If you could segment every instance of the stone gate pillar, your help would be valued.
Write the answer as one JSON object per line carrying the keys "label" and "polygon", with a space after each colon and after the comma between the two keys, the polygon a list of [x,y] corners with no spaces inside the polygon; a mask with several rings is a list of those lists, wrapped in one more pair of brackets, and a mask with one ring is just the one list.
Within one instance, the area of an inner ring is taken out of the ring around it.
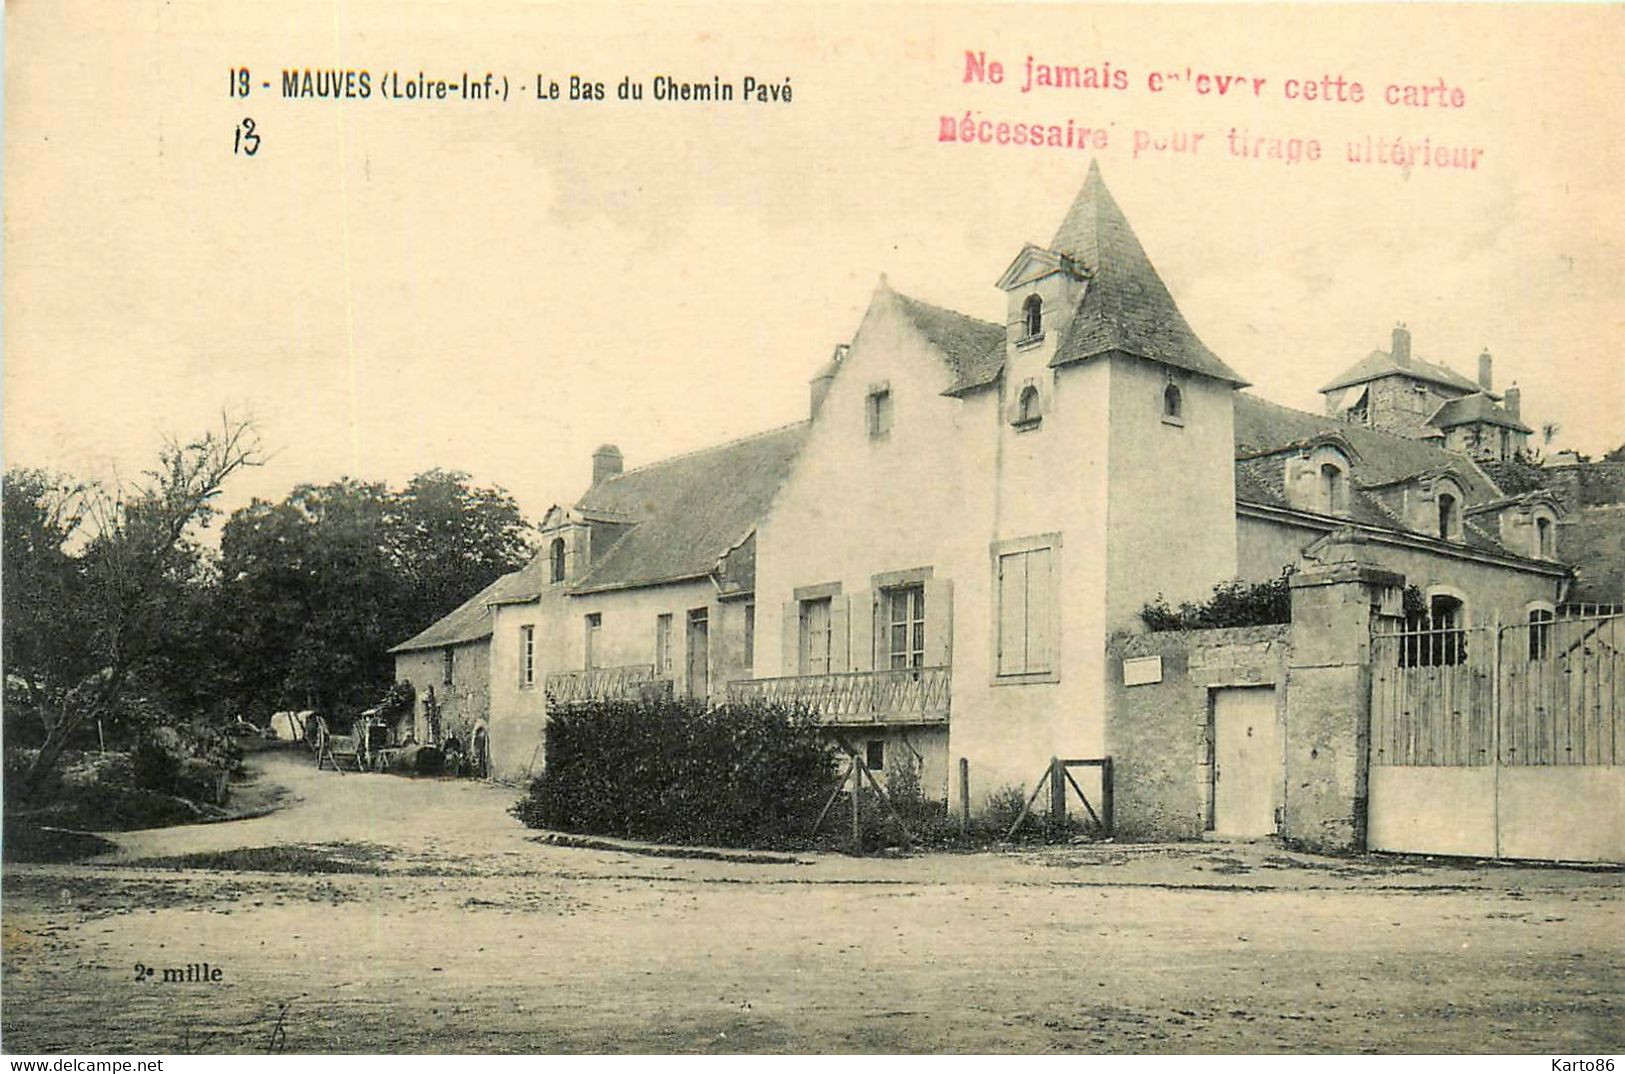
{"label": "stone gate pillar", "polygon": [[1284,804],[1281,831],[1285,840],[1311,850],[1365,850],[1369,720],[1370,632],[1374,614],[1400,614],[1404,576],[1367,563],[1346,561],[1309,565],[1291,577],[1292,618],[1285,702]]}

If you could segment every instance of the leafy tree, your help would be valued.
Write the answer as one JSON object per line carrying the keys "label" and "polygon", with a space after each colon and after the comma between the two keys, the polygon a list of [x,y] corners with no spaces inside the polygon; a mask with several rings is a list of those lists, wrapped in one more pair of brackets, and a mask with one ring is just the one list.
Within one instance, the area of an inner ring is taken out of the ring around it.
{"label": "leafy tree", "polygon": [[[199,582],[202,554],[190,534],[216,514],[213,502],[234,472],[263,461],[254,425],[222,416],[220,427],[188,443],[171,441],[161,449],[158,467],[130,485],[80,487],[73,496],[74,508],[53,514],[52,500],[18,477],[16,496],[7,496],[8,529],[11,501],[34,502],[18,526],[38,543],[8,563],[7,589],[11,590],[14,568],[18,603],[40,617],[67,617],[68,625],[56,624],[43,645],[50,651],[26,657],[20,673],[41,685],[47,694],[45,737],[39,754],[21,781],[20,794],[28,798],[57,764],[64,749],[80,729],[115,715],[129,688],[162,657],[164,639],[190,587]],[[89,539],[76,555],[68,543],[82,529]],[[75,568],[64,575],[55,553],[70,557]],[[12,650],[27,647],[12,640],[8,614],[8,668]],[[75,577],[71,591],[58,589],[60,579]]]}
{"label": "leafy tree", "polygon": [[226,526],[221,546],[220,629],[235,672],[228,692],[241,708],[260,716],[283,707],[311,707],[331,712],[363,707],[393,680],[393,659],[387,650],[446,613],[500,575],[521,566],[529,556],[528,530],[514,500],[500,489],[471,487],[465,474],[435,470],[415,477],[404,489],[393,493],[382,484],[346,479],[325,485],[301,485],[279,503],[257,501],[233,514]]}

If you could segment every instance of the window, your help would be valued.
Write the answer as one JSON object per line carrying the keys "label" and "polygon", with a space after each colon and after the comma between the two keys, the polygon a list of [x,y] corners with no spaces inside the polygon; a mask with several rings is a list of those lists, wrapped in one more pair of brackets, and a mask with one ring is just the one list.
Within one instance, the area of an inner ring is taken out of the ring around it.
{"label": "window", "polygon": [[831,669],[831,598],[803,600],[800,605],[799,646],[799,673],[803,675],[827,675]]}
{"label": "window", "polygon": [[1055,563],[1054,537],[1010,543],[995,552],[996,627],[996,676],[1001,677],[1024,676],[1052,676],[1054,671],[1055,608],[1053,598]]}
{"label": "window", "polygon": [[883,739],[871,739],[866,741],[865,752],[865,766],[872,771],[884,771],[885,759],[885,743]]}
{"label": "window", "polygon": [[1333,463],[1324,463],[1320,469],[1321,498],[1324,510],[1328,513],[1339,514],[1347,510],[1347,499],[1345,477],[1342,469]]}
{"label": "window", "polygon": [[1437,499],[1438,511],[1438,536],[1443,539],[1452,539],[1457,533],[1459,524],[1458,513],[1458,502],[1455,496],[1449,493],[1440,492]]}
{"label": "window", "polygon": [[446,647],[443,652],[443,684],[448,685],[454,683],[455,650],[451,647]]}
{"label": "window", "polygon": [[1555,617],[1552,610],[1544,608],[1530,609],[1528,616],[1528,656],[1531,661],[1547,659],[1550,655],[1552,623]]}
{"label": "window", "polygon": [[886,633],[884,642],[888,668],[893,669],[919,668],[924,665],[925,635],[925,605],[923,584],[882,590],[882,610],[885,620]]}
{"label": "window", "polygon": [[754,604],[745,604],[744,609],[744,618],[743,661],[745,669],[749,671],[754,670],[755,650],[755,608]]}
{"label": "window", "polygon": [[657,616],[655,647],[655,669],[657,675],[670,676],[673,667],[672,644],[673,614],[665,613]]}
{"label": "window", "polygon": [[1536,537],[1536,555],[1540,558],[1553,558],[1555,554],[1555,528],[1551,519],[1544,516],[1538,516],[1535,521]]}
{"label": "window", "polygon": [[704,699],[709,697],[709,669],[708,608],[690,609],[687,614],[687,652],[686,683],[687,695],[692,698]]}
{"label": "window", "polygon": [[585,616],[584,649],[584,667],[589,670],[597,666],[596,661],[599,654],[598,649],[602,623],[601,613],[592,613]]}
{"label": "window", "polygon": [[1504,428],[1500,430],[1500,450],[1499,457],[1504,460],[1510,458],[1510,431]]}
{"label": "window", "polygon": [[1023,339],[1032,340],[1041,336],[1043,331],[1042,322],[1043,300],[1038,294],[1032,294],[1023,302]]}
{"label": "window", "polygon": [[889,434],[893,423],[893,403],[888,387],[882,386],[871,389],[867,397],[867,411],[868,431],[871,438],[882,438]]}
{"label": "window", "polygon": [[553,539],[550,548],[550,582],[563,582],[565,575],[565,543],[562,537]]}
{"label": "window", "polygon": [[1036,425],[1041,421],[1041,400],[1039,391],[1035,385],[1027,384],[1021,389],[1014,424],[1020,427],[1028,427]]}
{"label": "window", "polygon": [[1405,639],[1400,656],[1401,666],[1452,666],[1465,663],[1467,655],[1467,640],[1465,606],[1459,598],[1445,594],[1435,594],[1429,601],[1426,612],[1407,617]]}
{"label": "window", "polygon": [[522,625],[520,629],[520,683],[522,687],[534,686],[535,681],[535,625]]}
{"label": "window", "polygon": [[1176,424],[1182,424],[1183,412],[1182,392],[1176,383],[1168,383],[1165,388],[1163,395],[1163,417],[1165,421]]}

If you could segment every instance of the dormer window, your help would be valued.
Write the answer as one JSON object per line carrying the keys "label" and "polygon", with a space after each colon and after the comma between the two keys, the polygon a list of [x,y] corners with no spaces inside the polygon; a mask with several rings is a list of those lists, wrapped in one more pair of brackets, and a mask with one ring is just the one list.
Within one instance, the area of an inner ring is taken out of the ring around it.
{"label": "dormer window", "polygon": [[565,543],[562,537],[553,539],[550,548],[550,581],[554,583],[562,582],[565,577],[565,564],[566,560]]}
{"label": "dormer window", "polygon": [[1343,469],[1334,463],[1321,464],[1319,473],[1320,497],[1323,509],[1327,514],[1343,514],[1348,509],[1346,479]]}
{"label": "dormer window", "polygon": [[1163,421],[1170,424],[1183,425],[1183,404],[1182,393],[1178,385],[1171,382],[1166,385],[1163,393],[1162,410]]}
{"label": "dormer window", "polygon": [[1440,492],[1437,497],[1438,528],[1437,535],[1442,539],[1448,540],[1458,536],[1460,527],[1458,499],[1452,494],[1447,492]]}
{"label": "dormer window", "polygon": [[1035,340],[1043,334],[1043,300],[1038,294],[1032,294],[1023,302],[1023,340]]}
{"label": "dormer window", "polygon": [[1535,521],[1535,553],[1538,558],[1547,559],[1555,558],[1555,526],[1552,519],[1543,515],[1537,517]]}

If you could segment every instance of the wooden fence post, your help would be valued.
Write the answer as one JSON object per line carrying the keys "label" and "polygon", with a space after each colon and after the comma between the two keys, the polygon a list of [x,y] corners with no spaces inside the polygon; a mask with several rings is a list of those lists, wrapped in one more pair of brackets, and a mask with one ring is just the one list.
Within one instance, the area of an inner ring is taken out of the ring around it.
{"label": "wooden fence post", "polygon": [[864,760],[854,755],[852,773],[851,812],[851,832],[853,853],[862,855],[860,814],[860,801]]}
{"label": "wooden fence post", "polygon": [[1059,832],[1066,822],[1066,786],[1064,769],[1059,758],[1051,756],[1049,779],[1050,795],[1050,807],[1049,824],[1052,835]]}
{"label": "wooden fence post", "polygon": [[967,835],[970,822],[970,798],[968,784],[968,775],[969,769],[968,758],[960,757],[959,762],[960,827],[962,836]]}
{"label": "wooden fence post", "polygon": [[1115,837],[1114,815],[1113,762],[1111,756],[1106,756],[1101,767],[1102,775],[1102,824],[1108,837]]}

